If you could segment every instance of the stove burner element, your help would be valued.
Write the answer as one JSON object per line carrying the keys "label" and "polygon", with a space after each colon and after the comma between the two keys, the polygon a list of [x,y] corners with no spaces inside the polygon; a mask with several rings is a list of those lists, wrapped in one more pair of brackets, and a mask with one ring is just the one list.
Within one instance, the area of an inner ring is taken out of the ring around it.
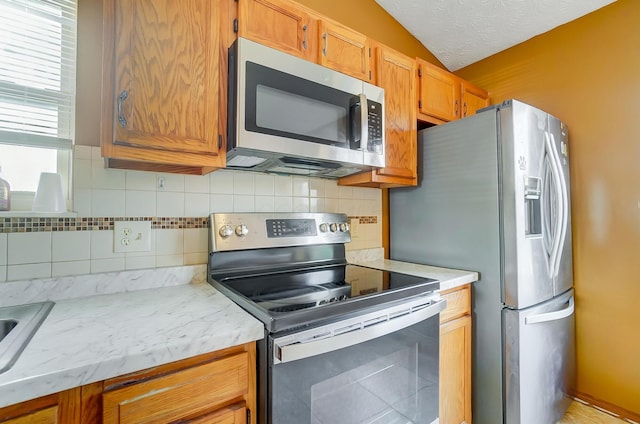
{"label": "stove burner element", "polygon": [[343,282],[341,283],[328,283],[316,285],[294,284],[286,284],[281,286],[261,288],[256,289],[253,295],[248,296],[250,300],[254,302],[261,307],[271,312],[287,312],[314,307],[338,301],[346,300],[350,297],[351,287]]}

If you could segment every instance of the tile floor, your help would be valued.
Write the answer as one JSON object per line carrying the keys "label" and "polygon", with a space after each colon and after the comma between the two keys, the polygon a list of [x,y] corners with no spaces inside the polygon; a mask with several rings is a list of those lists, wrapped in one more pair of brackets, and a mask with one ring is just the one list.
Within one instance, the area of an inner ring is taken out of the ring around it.
{"label": "tile floor", "polygon": [[559,421],[558,424],[628,424],[629,421],[622,420],[600,411],[594,408],[576,401],[574,401],[570,406],[562,420]]}

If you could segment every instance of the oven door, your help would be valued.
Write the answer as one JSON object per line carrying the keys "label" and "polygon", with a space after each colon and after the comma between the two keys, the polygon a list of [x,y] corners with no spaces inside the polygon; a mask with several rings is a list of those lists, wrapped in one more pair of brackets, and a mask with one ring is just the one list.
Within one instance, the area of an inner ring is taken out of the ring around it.
{"label": "oven door", "polygon": [[235,79],[235,86],[229,88],[238,91],[231,94],[236,103],[230,114],[236,120],[230,124],[229,147],[268,152],[286,158],[306,158],[364,166],[384,166],[384,90],[354,78],[239,37],[230,53],[229,63],[238,67],[230,72],[230,80]]}
{"label": "oven door", "polygon": [[267,406],[268,422],[274,424],[320,424],[405,423],[425,424],[438,423],[439,348],[439,314],[445,307],[445,300],[423,297],[393,307],[285,336],[269,338],[270,357],[267,394],[269,401]]}

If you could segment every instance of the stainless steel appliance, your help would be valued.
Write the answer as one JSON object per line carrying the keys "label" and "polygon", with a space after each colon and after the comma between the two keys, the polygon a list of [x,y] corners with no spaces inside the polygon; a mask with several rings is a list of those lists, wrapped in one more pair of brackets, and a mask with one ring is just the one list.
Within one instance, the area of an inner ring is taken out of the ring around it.
{"label": "stainless steel appliance", "polygon": [[227,168],[288,174],[296,174],[327,178],[336,178],[385,166],[384,95],[383,89],[338,72],[239,37],[229,51],[229,79]]}
{"label": "stainless steel appliance", "polygon": [[481,279],[472,285],[473,317],[473,422],[477,424],[515,423],[528,424],[552,424],[562,416],[568,404],[567,391],[571,386],[575,375],[574,317],[568,140],[568,128],[555,117],[521,102],[513,100],[484,110],[475,116],[421,131],[418,136],[420,184],[415,188],[393,190],[390,194],[390,255],[393,259],[479,271]]}
{"label": "stainless steel appliance", "polygon": [[257,346],[259,422],[277,424],[438,423],[439,314],[446,304],[435,291],[439,288],[439,281],[347,264],[344,243],[350,241],[349,222],[344,214],[302,213],[252,214],[213,214],[210,218],[210,236],[209,282],[265,324],[265,337]]}

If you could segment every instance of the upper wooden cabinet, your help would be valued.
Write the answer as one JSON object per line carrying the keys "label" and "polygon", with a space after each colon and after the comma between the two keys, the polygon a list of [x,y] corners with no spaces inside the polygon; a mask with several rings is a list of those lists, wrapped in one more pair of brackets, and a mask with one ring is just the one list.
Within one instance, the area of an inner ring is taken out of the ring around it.
{"label": "upper wooden cabinet", "polygon": [[489,105],[489,97],[486,91],[422,59],[416,59],[418,66],[417,78],[419,87],[417,101],[418,119],[424,121],[437,124],[454,120],[475,114],[476,110]]}
{"label": "upper wooden cabinet", "polygon": [[310,61],[316,61],[317,43],[316,33],[317,34],[316,21],[303,7],[286,0],[239,0],[238,5],[238,36],[252,40],[259,43]]}
{"label": "upper wooden cabinet", "polygon": [[318,58],[318,63],[324,66],[366,81],[371,80],[370,67],[370,47],[368,37],[354,31],[349,28],[325,19],[318,21],[318,37],[319,41]]}
{"label": "upper wooden cabinet", "polygon": [[415,98],[415,80],[416,64],[415,60],[381,44],[375,43],[375,84],[385,89],[385,134],[386,138],[385,167],[368,172],[345,177],[339,180],[339,185],[354,185],[370,187],[393,187],[417,184],[417,146],[416,133],[417,129],[416,112],[413,102]]}
{"label": "upper wooden cabinet", "polygon": [[290,0],[238,0],[238,36],[242,37],[313,62],[365,81],[369,81],[373,78],[370,72],[370,49],[367,37]]}
{"label": "upper wooden cabinet", "polygon": [[117,167],[200,174],[225,166],[224,140],[219,127],[219,120],[226,115],[226,108],[221,105],[222,77],[222,55],[221,30],[222,2],[217,0],[192,0],[188,2],[177,2],[170,0],[104,0],[103,110],[101,140],[102,156],[109,159],[109,166]]}

